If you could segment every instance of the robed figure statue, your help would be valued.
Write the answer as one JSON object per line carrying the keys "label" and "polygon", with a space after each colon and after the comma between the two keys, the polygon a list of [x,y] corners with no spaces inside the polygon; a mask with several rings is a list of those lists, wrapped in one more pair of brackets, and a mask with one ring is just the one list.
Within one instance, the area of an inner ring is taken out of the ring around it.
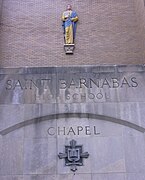
{"label": "robed figure statue", "polygon": [[75,35],[76,31],[76,24],[78,20],[78,17],[76,12],[72,10],[72,9],[71,5],[67,5],[67,10],[64,12],[63,13],[62,18],[64,30],[65,38],[65,44],[74,44]]}

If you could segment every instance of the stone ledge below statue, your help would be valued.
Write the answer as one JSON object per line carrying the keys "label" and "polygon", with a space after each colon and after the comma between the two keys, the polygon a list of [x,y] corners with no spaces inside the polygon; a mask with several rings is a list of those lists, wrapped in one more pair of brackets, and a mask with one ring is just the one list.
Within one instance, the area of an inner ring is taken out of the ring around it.
{"label": "stone ledge below statue", "polygon": [[74,44],[64,44],[64,49],[66,54],[73,54],[75,46]]}

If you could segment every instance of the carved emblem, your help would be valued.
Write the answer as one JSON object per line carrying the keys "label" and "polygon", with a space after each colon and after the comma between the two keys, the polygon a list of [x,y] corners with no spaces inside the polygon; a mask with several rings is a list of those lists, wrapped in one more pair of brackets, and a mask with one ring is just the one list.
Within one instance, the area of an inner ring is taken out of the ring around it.
{"label": "carved emblem", "polygon": [[70,146],[65,146],[65,153],[59,153],[58,156],[60,159],[65,159],[65,165],[67,166],[71,166],[71,169],[74,173],[77,170],[77,166],[83,166],[83,158],[87,158],[89,157],[89,153],[87,152],[83,152],[83,149],[82,145],[76,145],[76,141],[75,140],[71,140],[70,142]]}

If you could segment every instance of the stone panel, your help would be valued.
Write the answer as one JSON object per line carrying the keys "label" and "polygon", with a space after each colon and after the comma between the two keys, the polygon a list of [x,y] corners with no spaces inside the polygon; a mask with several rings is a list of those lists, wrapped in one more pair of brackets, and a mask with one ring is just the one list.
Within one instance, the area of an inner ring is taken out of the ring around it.
{"label": "stone panel", "polygon": [[55,174],[56,172],[56,139],[49,138],[29,139],[26,138],[24,144],[24,174]]}
{"label": "stone panel", "polygon": [[[81,67],[57,68],[22,68],[20,72],[18,69],[13,69],[10,75],[9,70],[1,69],[1,86],[0,88],[2,92],[0,99],[1,104],[51,104],[55,103],[60,104],[83,103],[94,103],[94,104],[106,102],[143,102],[145,85],[144,84],[144,66],[121,66],[108,67],[105,70],[105,66],[92,67],[90,66],[86,68]],[[143,93],[139,93],[141,88]],[[135,69],[130,70],[131,67]],[[130,72],[127,72],[129,68]],[[67,76],[64,74],[67,73]]]}
{"label": "stone panel", "polygon": [[23,139],[13,138],[4,138],[0,141],[1,145],[1,153],[0,170],[0,175],[8,175],[23,174]]}
{"label": "stone panel", "polygon": [[123,173],[119,173],[121,174],[117,173],[111,174],[112,173],[108,174],[93,174],[92,179],[93,180],[126,180],[125,174]]}
{"label": "stone panel", "polygon": [[23,176],[18,176],[20,175],[16,176],[1,176],[1,178],[0,176],[1,180],[24,180]]}
{"label": "stone panel", "polygon": [[38,175],[28,176],[24,176],[24,179],[27,180],[43,180],[41,179],[46,180],[72,180],[73,177],[73,180],[78,180],[82,179],[87,180],[91,180],[91,175],[87,174],[83,175],[84,174],[74,174],[76,175],[72,174],[67,174],[69,175],[53,175],[55,176],[51,175]]}
{"label": "stone panel", "polygon": [[137,180],[135,179],[139,180],[143,180],[145,178],[145,174],[143,173],[129,173],[131,174],[127,174],[127,176],[126,180]]}
{"label": "stone panel", "polygon": [[129,173],[142,173],[144,172],[145,160],[145,150],[144,152],[145,148],[144,139],[145,139],[143,135],[139,135],[141,136],[125,136],[124,139],[124,143],[125,157],[126,171]]}
{"label": "stone panel", "polygon": [[[77,180],[83,179],[90,180],[132,180],[136,179],[143,180],[144,176],[145,159],[145,146],[144,139],[145,128],[144,115],[145,102],[144,66],[140,65],[136,66],[114,66],[78,67],[60,68],[56,67],[50,68],[36,68],[0,69],[0,151],[0,180],[59,180],[63,179],[70,180],[72,179]],[[75,172],[71,171],[71,166],[66,166],[65,161],[72,162],[72,158],[76,157],[84,159]],[[83,149],[80,156],[79,151],[74,145],[74,151],[66,147],[70,146],[70,140],[75,140],[77,145]],[[100,91],[108,95],[101,99],[100,93],[97,100],[86,97],[90,93],[96,97]],[[33,80],[26,83],[24,88],[21,82],[27,79]],[[64,154],[64,158],[60,159],[58,155],[60,153]],[[82,156],[86,151],[90,155],[87,157]],[[52,96],[52,99],[46,99],[48,94]],[[51,82],[46,78],[53,78]],[[42,82],[36,80],[42,78]],[[95,80],[99,79],[99,85]],[[71,95],[71,99],[67,98]]]}

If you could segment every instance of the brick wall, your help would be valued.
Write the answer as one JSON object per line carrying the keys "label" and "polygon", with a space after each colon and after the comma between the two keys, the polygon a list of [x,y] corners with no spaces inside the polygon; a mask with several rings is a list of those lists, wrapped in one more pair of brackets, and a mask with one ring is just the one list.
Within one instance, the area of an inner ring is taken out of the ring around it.
{"label": "brick wall", "polygon": [[134,0],[135,6],[136,17],[138,29],[138,33],[140,36],[140,43],[142,46],[142,55],[145,63],[145,7],[144,0],[139,0],[141,1]]}
{"label": "brick wall", "polygon": [[[143,0],[88,0],[84,1],[76,0],[58,0],[24,0],[26,1],[18,0],[4,0],[2,8],[1,28],[0,45],[0,63],[1,67],[11,67],[34,66],[58,66],[81,65],[115,64],[140,64],[145,63],[144,52],[144,28],[143,19],[144,11]],[[76,38],[76,47],[74,55],[65,55],[63,47],[63,31],[61,25],[61,15],[68,3],[71,3],[73,7],[77,12],[79,16]]]}

